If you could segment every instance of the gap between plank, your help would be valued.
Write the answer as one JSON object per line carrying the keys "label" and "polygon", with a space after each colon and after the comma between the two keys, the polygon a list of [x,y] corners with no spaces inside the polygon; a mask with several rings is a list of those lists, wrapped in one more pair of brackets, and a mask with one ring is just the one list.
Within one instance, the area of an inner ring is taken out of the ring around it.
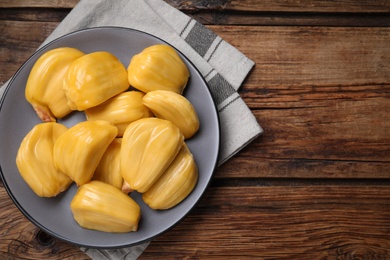
{"label": "gap between plank", "polygon": [[230,178],[224,179],[216,178],[212,180],[210,185],[213,187],[239,187],[262,186],[390,186],[390,179],[362,179],[332,178],[326,179],[304,178]]}

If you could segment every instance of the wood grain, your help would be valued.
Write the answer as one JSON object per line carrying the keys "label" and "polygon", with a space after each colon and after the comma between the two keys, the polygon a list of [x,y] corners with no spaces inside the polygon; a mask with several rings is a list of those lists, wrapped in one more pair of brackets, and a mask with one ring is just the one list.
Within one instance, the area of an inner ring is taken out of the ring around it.
{"label": "wood grain", "polygon": [[167,233],[153,241],[139,259],[152,259],[157,254],[163,258],[192,258],[211,259],[226,258],[291,259],[384,259],[390,258],[390,199],[390,187],[374,187],[333,186],[297,187],[282,186],[278,187],[219,187],[210,189],[200,203],[182,223]]}
{"label": "wood grain", "polygon": [[263,87],[272,85],[283,86],[290,85],[309,86],[326,86],[333,85],[340,86],[384,84],[390,84],[390,77],[388,73],[390,66],[390,28],[310,27],[283,26],[279,27],[255,26],[208,26],[215,32],[256,62],[256,66],[246,83],[261,86],[260,91]]}
{"label": "wood grain", "polygon": [[[261,136],[216,170],[214,180],[199,203],[182,222],[152,242],[140,259],[333,259],[390,259],[390,44],[390,2],[381,0],[366,1],[330,0],[304,0],[300,1],[270,0],[261,1],[251,0],[236,1],[230,0],[202,1],[164,0],[169,4],[198,20],[257,63],[240,89],[239,93],[265,131]],[[1,0],[0,8],[0,85],[6,82],[80,0]],[[0,182],[0,259],[89,259],[77,247],[51,237],[41,231],[23,216],[13,203]]]}
{"label": "wood grain", "polygon": [[[348,12],[349,9],[344,12],[305,12],[305,8],[298,12],[262,11],[253,12],[253,11],[236,10],[233,8],[220,8],[216,9],[206,8],[196,9],[184,6],[185,7],[177,7],[183,12],[205,25],[220,25],[271,26],[328,26],[334,26],[338,27],[343,26],[368,27],[390,27],[390,16],[385,12],[372,12],[368,13],[354,12]],[[47,4],[38,8],[26,8],[20,1],[19,3],[11,1],[7,5],[8,8],[0,9],[0,20],[38,21],[43,22],[61,22],[71,9],[66,7],[60,8],[55,8],[55,2],[51,3],[43,2]],[[0,4],[5,5],[5,2],[0,2]],[[243,17],[242,12],[246,12]],[[174,7],[176,5],[171,3]]]}
{"label": "wood grain", "polygon": [[390,147],[389,140],[390,125],[389,121],[390,105],[387,97],[373,99],[369,99],[358,101],[330,100],[321,107],[308,107],[285,109],[259,110],[253,111],[258,119],[268,131],[262,137],[260,147],[256,142],[254,148],[262,149],[268,158],[294,158],[346,160],[385,162],[389,162]]}
{"label": "wood grain", "polygon": [[1,207],[0,216],[0,259],[64,259],[75,260],[90,259],[81,251],[75,246],[62,241],[60,241],[44,233],[25,217],[15,206],[2,185],[0,185],[0,209]]}
{"label": "wood grain", "polygon": [[[184,258],[257,257],[277,257],[278,259],[296,257],[345,257],[350,256],[375,259],[385,259],[390,256],[390,222],[390,186],[320,186],[275,186],[223,187],[213,186],[208,190],[198,206],[192,211],[186,219],[171,230],[155,240],[151,244],[142,255],[140,259],[155,259],[156,255],[165,258]],[[76,247],[49,237],[40,241],[36,238],[40,231],[20,213],[9,199],[2,199],[0,207],[7,210],[0,212],[0,219],[2,223],[2,238],[0,242],[0,256],[22,259],[87,259]],[[0,197],[7,198],[4,188],[0,188]]]}
{"label": "wood grain", "polygon": [[[390,46],[388,42],[390,38],[390,28],[357,28],[309,27],[303,29],[299,27],[281,27],[273,28],[260,26],[256,27],[230,26],[208,26],[215,32],[257,63],[246,84],[262,87],[258,91],[267,92],[266,86],[302,86],[306,87],[323,86],[351,86],[358,85],[390,84],[390,77],[388,73],[390,66]],[[9,78],[15,70],[40,44],[58,24],[54,22],[45,23],[10,21],[0,21],[0,50],[2,55],[0,64],[8,70],[9,66],[13,66],[7,74]],[[6,76],[2,71],[0,77],[4,83]],[[10,53],[14,48],[18,48],[16,53]],[[17,46],[13,45],[16,41],[21,43]],[[240,40],[245,37],[245,41]],[[33,33],[26,34],[29,31]]]}
{"label": "wood grain", "polygon": [[323,13],[328,12],[345,13],[364,12],[362,13],[373,12],[390,12],[390,2],[378,0],[368,1],[363,0],[351,1],[340,0],[342,1],[322,0],[313,1],[309,0],[299,1],[267,0],[263,1],[251,0],[225,0],[207,1],[197,0],[193,1],[171,0],[165,0],[171,5],[181,10],[191,10],[195,11],[202,10],[231,10],[240,11],[263,12],[319,12]]}
{"label": "wood grain", "polygon": [[49,1],[45,0],[2,0],[0,3],[0,8],[27,8],[25,7],[32,8],[72,8],[81,0],[53,0]]}
{"label": "wood grain", "polygon": [[[198,0],[194,1],[172,0],[164,0],[169,4],[180,10],[185,11],[214,10],[231,10],[240,11],[263,12],[319,12],[323,13],[327,12],[346,13],[382,13],[390,11],[390,4],[388,1],[378,0],[367,1],[363,0],[349,1],[344,0],[340,1],[324,0],[311,1],[311,0],[298,1],[270,0],[263,1],[251,0],[224,0],[208,1]],[[42,0],[2,0],[0,3],[0,8],[21,8],[30,7],[51,8],[73,8],[80,0],[56,0],[52,1]]]}
{"label": "wood grain", "polygon": [[249,12],[243,17],[240,11],[226,10],[222,10],[208,11],[204,10],[193,12],[185,12],[204,25],[230,25],[235,26],[239,25],[250,26],[303,26],[334,26],[338,27],[342,26],[367,27],[390,27],[390,17],[388,13],[319,13],[315,12],[311,13],[304,13],[300,12],[296,13],[292,12]]}
{"label": "wood grain", "polygon": [[20,21],[0,21],[0,66],[5,69],[0,70],[0,85],[4,84],[7,80],[13,76],[19,68],[34,52],[56,27],[59,23],[44,23]]}

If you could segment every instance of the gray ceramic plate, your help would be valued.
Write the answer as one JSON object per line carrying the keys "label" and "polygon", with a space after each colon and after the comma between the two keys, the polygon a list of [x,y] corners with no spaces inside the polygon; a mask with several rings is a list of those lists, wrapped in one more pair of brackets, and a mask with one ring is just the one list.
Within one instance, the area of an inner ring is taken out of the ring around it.
{"label": "gray ceramic plate", "polygon": [[[198,114],[200,122],[200,130],[188,143],[189,147],[193,153],[199,168],[199,180],[195,189],[184,201],[172,209],[164,211],[154,211],[142,202],[140,194],[135,193],[131,195],[141,206],[142,216],[139,227],[139,231],[125,234],[115,234],[89,230],[81,228],[74,220],[69,206],[77,188],[74,184],[65,192],[54,198],[40,198],[30,189],[21,177],[15,164],[16,153],[23,138],[35,125],[40,122],[32,108],[26,101],[24,95],[24,90],[27,78],[34,63],[43,53],[51,49],[65,46],[78,48],[86,53],[103,50],[111,52],[119,58],[123,63],[127,67],[132,56],[148,46],[165,42],[151,35],[138,31],[124,28],[110,27],[101,27],[75,32],[60,38],[46,45],[31,56],[16,73],[6,90],[0,104],[0,162],[1,176],[5,187],[13,201],[25,216],[36,225],[53,236],[78,245],[99,248],[116,248],[133,245],[150,240],[168,230],[184,218],[200,199],[211,179],[216,166],[219,148],[220,138],[218,115],[207,85],[201,75],[189,60],[183,56],[191,74],[189,83],[184,94],[193,104]],[[71,126],[84,119],[83,114],[75,112],[59,122]]]}

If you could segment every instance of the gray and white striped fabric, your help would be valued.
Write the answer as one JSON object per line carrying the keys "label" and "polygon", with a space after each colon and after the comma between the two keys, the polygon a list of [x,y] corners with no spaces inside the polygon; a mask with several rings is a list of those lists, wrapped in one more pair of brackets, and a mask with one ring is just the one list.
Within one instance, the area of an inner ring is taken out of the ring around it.
{"label": "gray and white striped fabric", "polygon": [[[239,51],[203,25],[161,0],[117,0],[113,1],[101,0],[81,0],[77,5],[45,41],[43,45],[65,34],[82,29],[101,26],[116,26],[132,28],[152,34],[170,43],[190,59],[204,77],[208,84],[219,113],[221,132],[221,143],[219,159],[219,165],[223,163],[262,133],[262,129],[249,109],[237,92],[243,81],[254,65],[254,63]],[[136,259],[148,245],[148,242],[137,246],[114,250],[104,250],[81,248],[85,253],[94,259]],[[0,90],[0,94],[5,90],[4,85]]]}

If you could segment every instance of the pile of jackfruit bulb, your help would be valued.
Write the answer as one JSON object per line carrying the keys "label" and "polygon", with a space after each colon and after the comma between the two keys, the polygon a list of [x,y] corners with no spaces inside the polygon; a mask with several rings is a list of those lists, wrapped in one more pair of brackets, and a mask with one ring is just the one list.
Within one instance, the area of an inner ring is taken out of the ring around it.
{"label": "pile of jackfruit bulb", "polygon": [[[167,45],[152,45],[132,57],[127,69],[116,56],[106,51],[86,53],[74,48],[62,47],[48,51],[38,58],[29,75],[25,90],[25,96],[43,122],[34,126],[21,142],[16,159],[16,165],[23,179],[39,197],[53,197],[66,190],[74,181],[78,188],[70,204],[70,208],[76,222],[83,228],[118,233],[137,231],[141,215],[140,205],[128,195],[134,191],[141,193],[143,201],[153,210],[164,210],[172,208],[181,202],[192,192],[198,181],[198,168],[186,141],[195,135],[199,128],[199,120],[193,105],[183,94],[190,75],[188,68],[175,50]],[[56,120],[66,116],[73,111],[83,111],[87,119],[68,128]]]}

